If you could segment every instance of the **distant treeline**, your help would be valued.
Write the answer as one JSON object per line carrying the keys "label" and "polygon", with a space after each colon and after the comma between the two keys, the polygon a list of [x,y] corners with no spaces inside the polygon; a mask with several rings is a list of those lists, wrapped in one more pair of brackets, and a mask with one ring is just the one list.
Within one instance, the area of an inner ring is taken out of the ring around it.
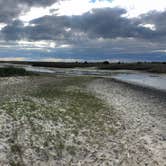
{"label": "distant treeline", "polygon": [[98,63],[91,63],[90,61],[90,63],[86,61],[84,62],[44,62],[32,61],[26,62],[28,61],[0,61],[0,63],[7,63],[18,64],[29,65],[41,67],[47,67],[62,68],[68,68],[83,67],[94,67],[99,66],[100,63],[96,62]]}
{"label": "distant treeline", "polygon": [[94,67],[99,65],[99,63],[89,63],[85,61],[86,62],[31,62],[32,65],[35,66],[49,67],[62,68],[69,68],[82,67],[80,68],[87,67]]}
{"label": "distant treeline", "polygon": [[166,73],[166,62],[139,62],[127,63],[121,62],[111,63],[107,61],[99,62],[86,62],[88,61],[82,62],[28,62],[20,61],[22,62],[14,61],[7,61],[9,62],[0,61],[0,63],[6,63],[19,64],[30,65],[38,67],[46,67],[63,68],[72,68],[81,67],[79,68],[88,67],[97,67],[98,69],[113,70],[140,70],[149,72]]}

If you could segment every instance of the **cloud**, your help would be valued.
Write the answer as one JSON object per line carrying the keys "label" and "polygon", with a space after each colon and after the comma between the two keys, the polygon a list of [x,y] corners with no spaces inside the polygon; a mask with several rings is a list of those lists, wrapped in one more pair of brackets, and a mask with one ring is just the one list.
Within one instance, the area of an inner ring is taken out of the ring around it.
{"label": "cloud", "polygon": [[23,22],[22,22],[18,20],[15,21],[10,25],[5,26],[1,31],[1,37],[3,37],[3,39],[8,40],[15,40],[13,41],[18,40],[22,40],[20,39],[24,38],[24,27],[23,29],[24,25]]}
{"label": "cloud", "polygon": [[131,18],[136,17],[140,16],[139,15],[147,13],[151,11],[155,10],[159,12],[160,11],[165,11],[166,5],[166,1],[164,0],[142,0],[144,1],[138,0],[113,0],[112,3],[112,7],[117,7],[117,6],[121,8],[123,8],[127,10],[126,16]]}
{"label": "cloud", "polygon": [[147,36],[147,35],[151,35],[151,30],[148,29],[143,27],[139,27],[139,22],[138,22],[134,19],[129,19],[123,16],[127,11],[123,9],[119,8],[103,8],[101,9],[95,9],[90,12],[86,13],[80,17],[76,16],[75,21],[76,19],[77,23],[76,28],[80,29],[86,33],[91,37],[99,37],[108,38],[127,37],[139,37],[143,38]]}
{"label": "cloud", "polygon": [[[123,16],[127,14],[127,12],[125,9],[119,8],[100,8],[94,9],[81,15],[67,16],[60,16],[55,14],[51,15],[47,15],[30,21],[26,27],[24,22],[20,20],[16,20],[12,21],[6,26],[1,28],[0,35],[1,38],[8,41],[16,41],[21,40],[38,41],[43,40],[54,41],[61,44],[75,44],[87,42],[87,41],[100,38],[108,39],[125,38],[135,38],[149,40],[154,40],[164,38],[166,34],[165,30],[166,22],[165,20],[166,12],[157,12],[157,11],[142,15],[138,18],[130,18]],[[47,6],[53,4],[58,0],[50,0],[46,2],[45,0],[15,0],[15,5],[22,6],[20,5],[29,6]],[[5,4],[1,5],[4,6],[9,3],[10,0],[0,1]],[[9,9],[11,5],[7,5]],[[10,16],[10,12],[6,12]],[[0,12],[0,17],[3,16]],[[9,11],[14,11],[13,9]]]}
{"label": "cloud", "polygon": [[151,24],[155,25],[157,31],[162,32],[166,32],[166,18],[165,20],[166,16],[166,11],[162,12],[152,11],[151,12],[141,15],[140,18],[142,22],[147,24]]}
{"label": "cloud", "polygon": [[[53,4],[58,0],[47,0],[49,1],[41,0],[6,0],[4,1],[0,0],[0,40],[6,42],[6,45],[0,43],[0,47],[4,49],[10,47],[22,50],[40,50],[48,53],[55,52],[62,56],[64,53],[69,55],[70,53],[74,56],[73,52],[79,56],[79,54],[87,56],[91,54],[92,55],[99,54],[103,55],[129,53],[137,54],[140,53],[158,52],[158,50],[165,50],[166,46],[166,22],[166,11],[161,10],[157,11],[151,11],[145,14],[139,15],[139,17],[129,17],[130,10],[126,7],[122,8],[118,7],[113,7],[113,5],[118,4],[118,0],[115,0],[111,2],[107,1],[97,1],[92,3],[88,0],[82,4],[86,6],[80,6],[80,11],[77,11],[75,6],[73,13],[72,10],[76,1],[77,0],[69,0],[62,3],[61,2],[58,11],[49,6]],[[35,14],[35,6],[42,12],[35,15],[40,18],[33,19]],[[70,4],[74,5],[71,8],[64,4]],[[45,13],[45,9],[48,11],[47,15],[43,16]],[[65,15],[66,7],[68,7],[66,14]],[[66,59],[73,59],[71,56]],[[78,1],[75,5],[79,5]],[[104,6],[101,6],[97,4],[101,4]],[[40,10],[41,7],[44,10]],[[21,14],[24,17],[20,17]]]}
{"label": "cloud", "polygon": [[22,39],[33,40],[51,40],[61,42],[64,44],[76,44],[79,42],[86,42],[91,39],[98,38],[110,39],[114,39],[119,37],[124,38],[133,38],[150,39],[159,34],[151,29],[145,26],[140,26],[144,17],[140,20],[141,19],[134,19],[136,18],[130,19],[122,16],[126,13],[126,10],[119,8],[103,8],[99,9],[95,9],[82,15],[76,16],[59,16],[55,15],[51,16],[46,16],[36,19],[32,20],[29,24],[29,26],[25,26],[21,21],[17,20],[11,24],[3,28],[1,32],[5,40],[18,40]]}
{"label": "cloud", "polygon": [[0,58],[0,61],[24,61],[28,60],[24,57],[2,57],[4,58]]}
{"label": "cloud", "polygon": [[85,60],[81,59],[68,59],[54,58],[45,58],[41,59],[41,61],[46,62],[77,62],[75,61],[79,62],[83,62]]}
{"label": "cloud", "polygon": [[58,1],[59,0],[0,0],[0,22],[4,23],[8,23],[19,16],[19,15],[24,13],[28,11],[31,7],[44,7],[49,6]]}

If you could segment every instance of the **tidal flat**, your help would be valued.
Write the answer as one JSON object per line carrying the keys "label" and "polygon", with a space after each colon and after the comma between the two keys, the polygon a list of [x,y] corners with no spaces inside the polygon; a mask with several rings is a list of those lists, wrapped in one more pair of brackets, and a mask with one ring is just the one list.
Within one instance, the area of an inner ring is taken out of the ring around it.
{"label": "tidal flat", "polygon": [[110,79],[85,76],[58,76],[45,74],[36,76],[24,76],[0,78],[0,165],[5,166],[9,165],[14,166],[43,166],[80,165],[84,166],[103,165],[114,166],[118,165],[127,166],[148,165],[152,166],[159,165],[164,166],[166,162],[166,149],[165,120],[166,116],[165,111],[165,98],[161,99],[153,94],[149,93],[145,93],[139,89],[135,89],[129,86]]}

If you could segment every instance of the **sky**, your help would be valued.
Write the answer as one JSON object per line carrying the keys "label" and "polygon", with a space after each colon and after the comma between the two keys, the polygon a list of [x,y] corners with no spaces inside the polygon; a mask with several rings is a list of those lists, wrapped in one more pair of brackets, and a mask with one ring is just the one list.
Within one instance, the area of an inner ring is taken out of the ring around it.
{"label": "sky", "polygon": [[57,62],[62,61],[100,61],[107,60],[115,62],[118,61],[166,61],[166,0],[92,0],[0,0],[0,60],[37,61],[53,61]]}

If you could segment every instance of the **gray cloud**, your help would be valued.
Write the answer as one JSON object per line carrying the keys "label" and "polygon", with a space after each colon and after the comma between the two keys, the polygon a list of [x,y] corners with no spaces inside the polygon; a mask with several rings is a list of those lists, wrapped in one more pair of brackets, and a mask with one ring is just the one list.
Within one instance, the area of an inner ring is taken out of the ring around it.
{"label": "gray cloud", "polygon": [[34,20],[29,23],[32,25],[24,27],[23,24],[16,22],[16,21],[12,24],[4,28],[2,31],[5,39],[10,40],[15,40],[21,38],[26,38],[30,40],[61,40],[73,42],[77,42],[93,38],[97,38],[101,37],[107,39],[113,39],[118,37],[127,38],[131,37],[134,38],[138,38],[149,39],[153,38],[156,33],[148,28],[140,27],[139,24],[141,24],[141,20],[135,19],[129,19],[121,16],[127,12],[123,9],[117,8],[104,8],[102,9],[95,9],[82,15],[69,17],[67,16],[58,16],[54,15],[52,16],[45,16]]}
{"label": "gray cloud", "polygon": [[29,6],[48,6],[58,1],[59,0],[18,0],[20,4],[21,3],[26,4]]}
{"label": "gray cloud", "polygon": [[166,16],[166,11],[162,12],[152,11],[148,13],[141,16],[140,19],[142,23],[147,24],[151,24],[155,25],[156,30],[155,32],[155,36],[153,36],[154,40],[156,38],[161,40],[164,39],[165,41],[166,37],[166,18],[165,20]]}
{"label": "gray cloud", "polygon": [[[134,19],[129,19],[121,16],[127,12],[123,9],[117,8],[104,8],[102,9],[94,9],[92,13],[88,13],[84,14],[76,26],[78,28],[89,34],[89,36],[96,37],[110,38],[125,37],[150,37],[152,32],[152,31],[146,28],[138,26],[140,22],[138,20]],[[76,18],[76,20],[79,20],[79,18]]]}
{"label": "gray cloud", "polygon": [[2,38],[8,41],[9,40],[13,41],[18,40],[22,40],[20,39],[24,38],[24,25],[21,21],[17,20],[15,21],[10,25],[6,26],[3,30],[2,28],[1,34],[1,38]]}
{"label": "gray cloud", "polygon": [[[49,16],[45,16],[31,21],[29,26],[25,26],[22,22],[18,20],[14,21],[6,27],[2,29],[0,36],[3,39],[9,41],[27,40],[32,41],[38,41],[42,40],[55,41],[57,45],[66,44],[72,45],[73,48],[83,49],[85,51],[89,48],[100,48],[103,52],[120,53],[127,53],[150,52],[154,52],[157,50],[164,50],[166,46],[163,41],[166,41],[166,24],[165,19],[166,12],[151,12],[138,18],[134,18],[130,19],[122,16],[127,12],[123,9],[117,8],[104,8],[102,9],[95,9],[82,15],[78,16],[59,16],[55,15]],[[155,31],[145,27],[140,26],[140,24],[155,24],[156,28]]]}
{"label": "gray cloud", "polygon": [[36,6],[48,6],[58,1],[59,0],[0,0],[0,22],[7,23],[9,23],[13,18],[17,18],[20,14],[29,10],[31,8],[29,7]]}
{"label": "gray cloud", "polygon": [[[64,54],[72,57],[77,57],[81,55],[80,59],[85,56],[89,57],[90,55],[101,57],[107,55],[107,57],[128,54],[141,54],[145,56],[145,54],[153,54],[165,52],[166,44],[166,11],[162,12],[152,11],[136,18],[125,18],[126,10],[119,8],[107,8],[93,9],[92,11],[76,16],[61,16],[55,15],[56,11],[50,11],[51,15],[32,20],[27,27],[21,20],[18,20],[18,16],[26,12],[32,7],[46,7],[58,1],[59,0],[0,0],[0,23],[5,23],[8,25],[1,30],[0,31],[0,46],[1,50],[10,50],[13,54],[13,50],[17,50],[15,53],[17,54],[19,50],[29,50],[33,57],[35,54],[32,50],[38,49],[43,51],[40,55],[47,56],[46,49],[53,55],[57,52],[57,56],[63,56]],[[48,44],[46,43],[44,47],[36,44],[33,42],[42,40],[47,40]],[[155,30],[142,26],[147,24],[154,24],[156,29]],[[31,44],[23,44],[17,42],[20,40],[27,40]],[[56,48],[50,47],[49,42],[51,43],[53,40],[56,44]],[[69,47],[63,48],[60,46],[69,46]]]}

